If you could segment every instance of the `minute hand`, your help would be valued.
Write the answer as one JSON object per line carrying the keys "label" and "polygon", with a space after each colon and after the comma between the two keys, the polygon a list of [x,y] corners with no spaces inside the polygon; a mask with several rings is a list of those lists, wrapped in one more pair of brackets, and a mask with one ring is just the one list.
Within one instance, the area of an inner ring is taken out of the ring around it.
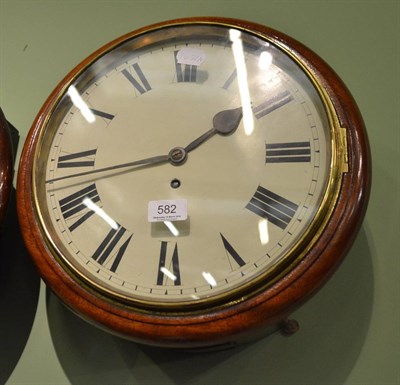
{"label": "minute hand", "polygon": [[89,175],[97,173],[110,171],[125,168],[142,165],[142,166],[159,164],[168,162],[170,157],[167,155],[159,155],[161,156],[156,156],[135,161],[125,163],[106,167],[88,171],[78,173],[64,176],[56,178],[46,180],[46,183],[50,183],[55,182],[61,180],[72,178]]}

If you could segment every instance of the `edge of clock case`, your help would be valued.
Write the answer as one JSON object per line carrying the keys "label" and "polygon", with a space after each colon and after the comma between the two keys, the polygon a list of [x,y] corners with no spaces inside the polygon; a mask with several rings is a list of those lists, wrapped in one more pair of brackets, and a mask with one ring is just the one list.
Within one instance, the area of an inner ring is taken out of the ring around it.
{"label": "edge of clock case", "polygon": [[[213,17],[203,17],[171,20],[139,29],[110,42],[98,50],[73,69],[60,83],[49,97],[37,116],[28,135],[19,166],[17,198],[19,220],[26,245],[42,277],[56,295],[74,312],[91,323],[112,333],[145,344],[170,348],[199,349],[211,347],[227,347],[258,338],[287,325],[287,317],[319,290],[335,271],[350,248],[361,226],[368,203],[371,181],[371,165],[369,144],[362,117],[352,96],[339,77],[327,63],[312,51],[296,40],[271,28],[251,22],[236,19]],[[158,28],[175,23],[204,23],[208,22],[254,30],[273,39],[277,44],[299,57],[310,69],[323,86],[336,110],[340,126],[347,128],[348,156],[348,172],[344,174],[336,206],[325,229],[309,252],[291,271],[265,290],[241,300],[233,301],[230,305],[201,312],[168,314],[164,313],[136,311],[126,306],[114,304],[80,285],[66,273],[52,257],[49,247],[43,239],[38,221],[35,216],[31,182],[34,150],[40,127],[47,112],[65,83],[80,69],[100,52],[131,35],[153,28]]]}
{"label": "edge of clock case", "polygon": [[13,165],[13,155],[11,137],[8,127],[8,124],[4,114],[0,107],[0,225],[5,216],[11,192],[12,187]]}

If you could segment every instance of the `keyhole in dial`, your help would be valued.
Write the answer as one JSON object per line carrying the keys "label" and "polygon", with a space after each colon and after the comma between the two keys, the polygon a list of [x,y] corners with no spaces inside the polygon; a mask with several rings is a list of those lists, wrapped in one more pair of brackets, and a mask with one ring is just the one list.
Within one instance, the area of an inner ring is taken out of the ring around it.
{"label": "keyhole in dial", "polygon": [[180,187],[181,185],[181,183],[179,179],[174,178],[174,179],[171,180],[170,184],[171,188],[176,189]]}

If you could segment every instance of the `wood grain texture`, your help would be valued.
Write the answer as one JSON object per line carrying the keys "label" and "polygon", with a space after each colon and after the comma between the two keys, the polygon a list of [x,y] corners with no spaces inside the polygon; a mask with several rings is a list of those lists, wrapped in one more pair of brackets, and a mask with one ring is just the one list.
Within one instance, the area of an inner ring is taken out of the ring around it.
{"label": "wood grain texture", "polygon": [[[335,109],[341,126],[347,128],[347,139],[349,151],[349,171],[344,174],[337,203],[325,229],[311,249],[291,271],[267,288],[259,288],[244,298],[237,299],[226,305],[196,312],[168,313],[144,311],[108,300],[93,290],[79,283],[55,260],[38,223],[33,201],[32,182],[32,164],[38,135],[41,129],[43,120],[67,82],[78,72],[102,52],[135,34],[147,31],[141,29],[118,39],[97,51],[68,74],[51,95],[39,113],[27,138],[20,163],[17,190],[18,214],[26,245],[44,280],[64,303],[83,318],[112,333],[143,343],[159,346],[178,348],[200,348],[214,346],[229,346],[258,337],[280,327],[287,317],[321,288],[338,267],[351,246],[361,225],[368,202],[371,180],[371,159],[367,135],[361,115],[350,93],[336,74],[323,60],[300,43],[289,37],[272,29],[248,22],[219,18],[200,18],[194,19],[180,19],[179,22],[190,23],[209,22],[238,25],[248,30],[255,30],[279,43],[301,59],[310,69],[328,94]],[[173,22],[165,22],[152,26],[157,29]]]}
{"label": "wood grain texture", "polygon": [[0,108],[0,222],[1,224],[5,215],[11,191],[12,185],[13,164],[12,149],[11,140],[9,131],[7,121],[2,110]]}

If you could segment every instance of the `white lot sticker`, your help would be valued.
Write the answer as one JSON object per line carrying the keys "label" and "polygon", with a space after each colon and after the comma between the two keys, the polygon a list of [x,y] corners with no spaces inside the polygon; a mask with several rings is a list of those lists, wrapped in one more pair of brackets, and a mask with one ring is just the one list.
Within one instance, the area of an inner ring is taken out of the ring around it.
{"label": "white lot sticker", "polygon": [[149,201],[148,206],[148,222],[174,221],[181,221],[186,220],[188,216],[187,211],[187,200],[182,199],[180,200],[165,200]]}
{"label": "white lot sticker", "polygon": [[181,49],[180,49],[177,55],[177,62],[180,64],[192,65],[199,66],[204,62],[205,58],[205,54],[203,50],[199,48],[185,47]]}

